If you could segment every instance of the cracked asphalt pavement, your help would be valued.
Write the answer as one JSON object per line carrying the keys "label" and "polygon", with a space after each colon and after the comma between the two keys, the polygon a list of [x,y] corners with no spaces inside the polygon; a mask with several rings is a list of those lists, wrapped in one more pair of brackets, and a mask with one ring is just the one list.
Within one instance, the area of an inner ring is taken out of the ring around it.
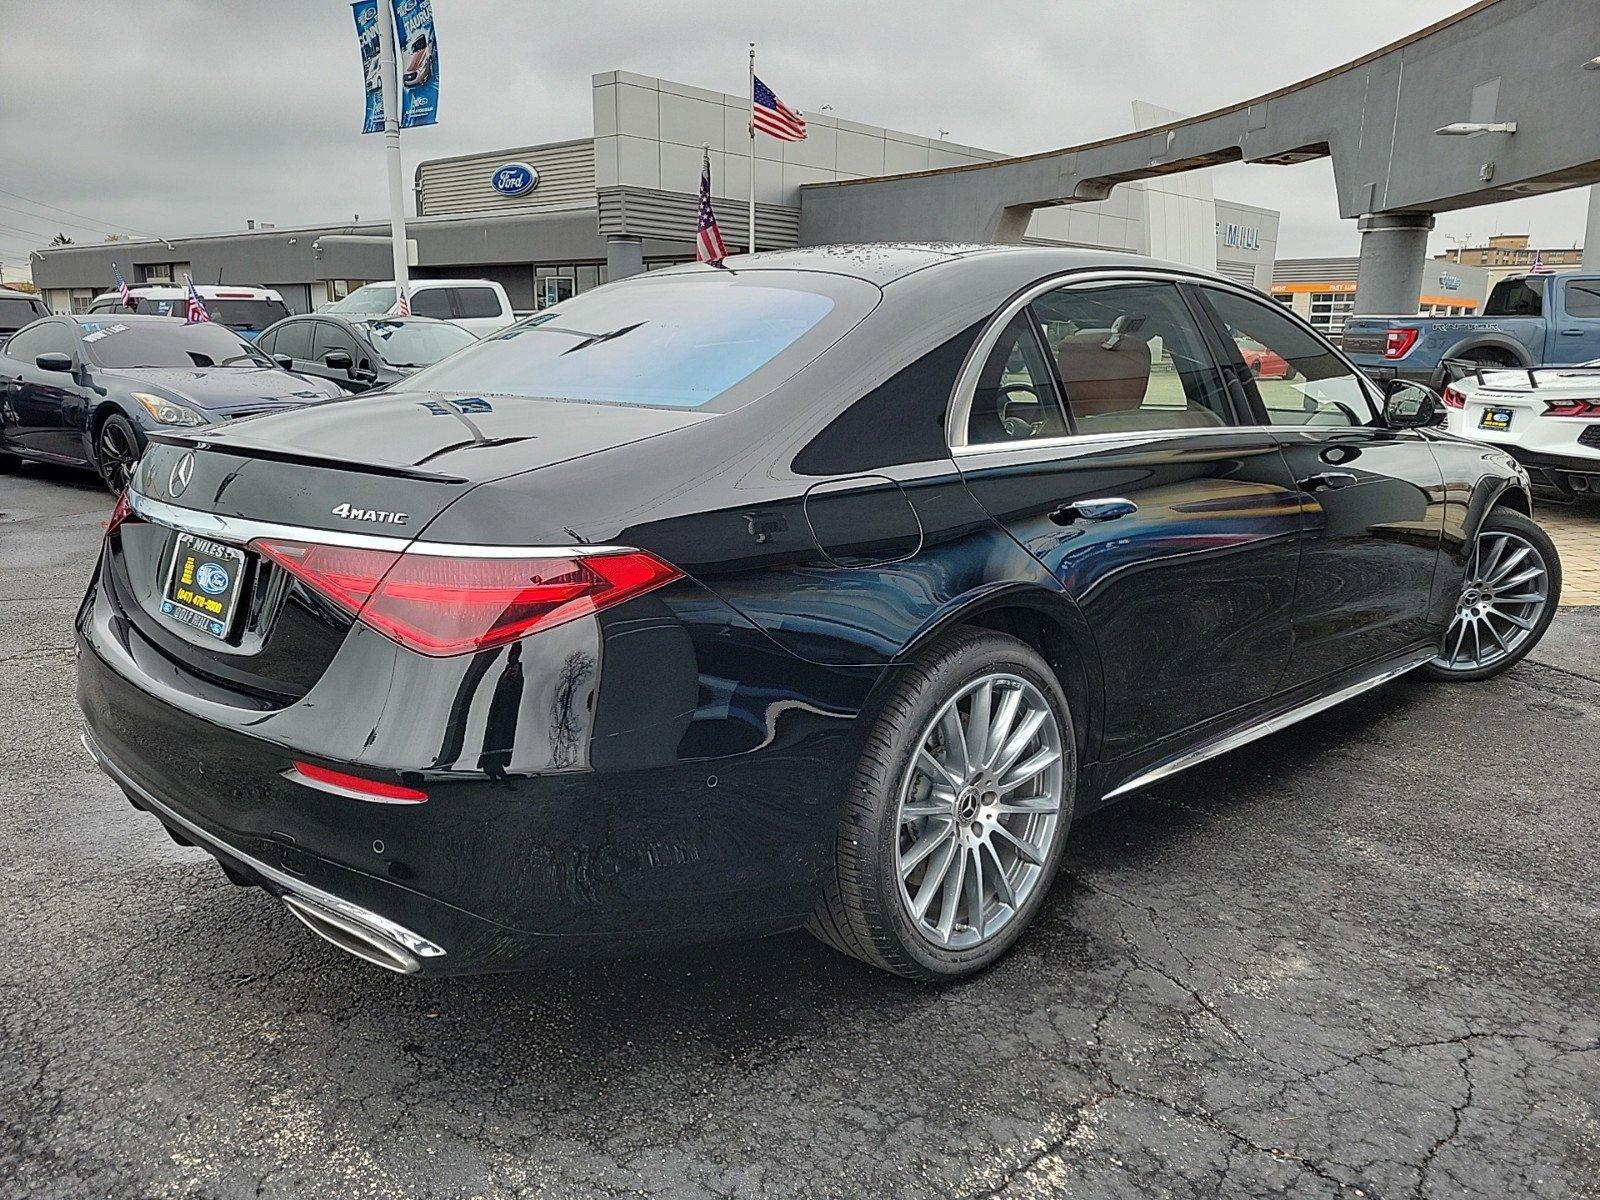
{"label": "cracked asphalt pavement", "polygon": [[77,744],[70,626],[109,502],[88,477],[31,467],[0,480],[0,895],[6,953],[0,963],[0,1197],[1034,1197],[1600,1197],[1600,608],[1563,610],[1536,656],[1491,684],[1442,686],[1407,679],[1149,790],[1074,827],[1065,871],[1033,931],[998,968],[963,986],[927,991],[836,956],[803,935],[544,974],[433,981],[392,977],[317,942],[264,893],[232,887],[204,853],[177,846],[91,765]]}

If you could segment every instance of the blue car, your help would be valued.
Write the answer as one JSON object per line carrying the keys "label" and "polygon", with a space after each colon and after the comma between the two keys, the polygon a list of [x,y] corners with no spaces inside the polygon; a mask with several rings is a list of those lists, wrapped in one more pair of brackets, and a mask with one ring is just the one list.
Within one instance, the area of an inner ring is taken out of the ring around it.
{"label": "blue car", "polygon": [[0,354],[0,471],[22,458],[86,467],[97,472],[114,493],[122,492],[152,433],[163,430],[192,429],[251,414],[295,408],[344,395],[336,384],[286,372],[238,334],[217,323],[187,324],[165,316],[123,315],[48,316],[15,333]]}

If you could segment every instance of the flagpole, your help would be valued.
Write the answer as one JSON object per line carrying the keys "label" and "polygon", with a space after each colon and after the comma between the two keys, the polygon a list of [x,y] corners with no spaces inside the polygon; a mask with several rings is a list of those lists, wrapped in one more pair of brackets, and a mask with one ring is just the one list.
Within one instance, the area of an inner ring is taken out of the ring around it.
{"label": "flagpole", "polygon": [[397,292],[397,304],[410,293],[400,138],[396,38],[391,0],[378,0],[380,71],[384,117],[384,136],[387,165],[391,226],[393,269]]}
{"label": "flagpole", "polygon": [[750,42],[749,47],[749,76],[747,90],[747,96],[749,104],[749,188],[747,252],[753,254],[756,249],[756,194],[755,185],[756,139],[754,94],[755,76],[754,70],[755,58],[755,42]]}

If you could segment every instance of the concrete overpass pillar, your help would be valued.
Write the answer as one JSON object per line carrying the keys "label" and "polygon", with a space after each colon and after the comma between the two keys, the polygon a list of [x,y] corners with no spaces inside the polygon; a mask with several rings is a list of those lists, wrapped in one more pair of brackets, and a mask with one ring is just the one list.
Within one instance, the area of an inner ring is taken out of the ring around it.
{"label": "concrete overpass pillar", "polygon": [[1587,224],[1581,268],[1587,271],[1600,272],[1600,183],[1590,187]]}
{"label": "concrete overpass pillar", "polygon": [[1419,306],[1429,233],[1435,225],[1434,216],[1424,213],[1367,214],[1357,222],[1361,240],[1357,287],[1352,310],[1355,315],[1415,315]]}
{"label": "concrete overpass pillar", "polygon": [[609,281],[614,281],[643,273],[644,269],[641,239],[611,236],[607,240],[607,264]]}

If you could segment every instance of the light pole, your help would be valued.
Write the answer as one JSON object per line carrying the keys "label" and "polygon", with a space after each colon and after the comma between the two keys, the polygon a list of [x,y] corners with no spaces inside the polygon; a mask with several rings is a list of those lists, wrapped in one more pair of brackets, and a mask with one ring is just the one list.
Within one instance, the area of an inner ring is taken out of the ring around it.
{"label": "light pole", "polygon": [[384,135],[390,207],[393,268],[397,292],[397,304],[404,300],[408,305],[409,279],[400,140],[399,89],[398,85],[396,43],[392,5],[385,2],[378,4],[379,58],[384,119]]}

